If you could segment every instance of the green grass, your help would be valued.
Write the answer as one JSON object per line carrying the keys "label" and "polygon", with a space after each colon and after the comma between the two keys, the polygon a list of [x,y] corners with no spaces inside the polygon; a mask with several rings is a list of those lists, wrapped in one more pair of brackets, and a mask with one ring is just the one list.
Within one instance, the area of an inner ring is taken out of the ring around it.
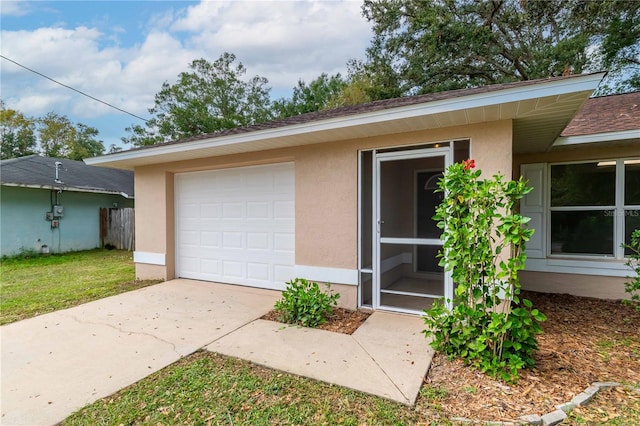
{"label": "green grass", "polygon": [[158,281],[136,281],[132,253],[125,251],[92,250],[55,255],[11,258],[3,258],[0,262],[0,324],[5,324],[53,311],[62,309],[149,285]]}
{"label": "green grass", "polygon": [[599,392],[591,402],[585,406],[579,407],[570,412],[565,423],[572,425],[594,425],[623,426],[640,424],[640,383],[626,384],[617,388],[613,388]]}
{"label": "green grass", "polygon": [[185,358],[170,366],[111,396],[83,408],[66,419],[62,425],[198,424],[261,425],[288,424],[393,425],[416,424],[422,420],[419,412],[414,409],[383,399],[344,388],[268,369],[237,359],[203,351]]}

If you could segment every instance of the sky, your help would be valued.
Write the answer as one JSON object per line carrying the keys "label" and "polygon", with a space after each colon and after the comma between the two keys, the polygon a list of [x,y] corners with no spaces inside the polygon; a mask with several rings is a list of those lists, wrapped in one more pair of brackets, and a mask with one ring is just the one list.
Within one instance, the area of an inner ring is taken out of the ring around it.
{"label": "sky", "polygon": [[[247,70],[246,79],[257,75],[268,78],[272,99],[289,98],[299,78],[308,83],[322,73],[346,75],[346,64],[349,59],[363,59],[372,36],[371,25],[361,15],[362,0],[172,1],[1,1],[0,6],[0,51],[3,56],[62,83],[142,118],[150,118],[148,111],[164,81],[174,84],[179,74],[188,70],[188,65],[195,59],[204,58],[212,62],[225,52],[233,53]],[[97,128],[107,150],[113,144],[123,147],[120,138],[127,135],[125,128],[144,121],[83,96],[0,57],[0,96],[8,108],[17,110],[28,116],[39,117],[51,112],[67,116],[74,123],[81,123]]]}

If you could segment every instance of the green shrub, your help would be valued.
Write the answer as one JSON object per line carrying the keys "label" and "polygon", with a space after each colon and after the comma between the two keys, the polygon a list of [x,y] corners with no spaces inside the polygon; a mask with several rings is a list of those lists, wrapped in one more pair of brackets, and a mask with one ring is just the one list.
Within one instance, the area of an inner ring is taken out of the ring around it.
{"label": "green shrub", "polygon": [[301,325],[307,327],[315,327],[325,322],[327,318],[333,311],[333,306],[337,305],[340,294],[336,293],[330,294],[330,285],[326,283],[327,291],[322,291],[317,283],[308,281],[305,279],[297,278],[287,283],[287,287],[282,293],[282,298],[275,303],[274,308],[279,314],[279,320],[286,323]]}
{"label": "green shrub", "polygon": [[519,298],[520,288],[518,273],[523,267],[526,258],[523,247],[534,231],[525,227],[529,219],[517,214],[515,209],[519,200],[531,190],[522,180],[504,182],[502,176],[494,176],[490,179],[480,179],[481,172],[472,170],[475,166],[472,159],[460,164],[455,164],[447,168],[438,189],[446,194],[434,217],[442,230],[443,249],[440,253],[440,265],[450,272],[456,287],[453,301],[436,301],[426,313],[424,320],[429,329],[423,331],[427,337],[432,337],[431,345],[434,349],[451,357],[459,357],[467,363],[494,377],[510,382],[518,380],[520,369],[534,366],[534,352],[537,347],[536,335],[542,332],[539,323],[547,318],[533,306],[530,301]]}
{"label": "green shrub", "polygon": [[640,311],[640,285],[640,229],[636,229],[632,234],[631,239],[631,243],[624,246],[632,251],[628,258],[626,265],[631,268],[635,275],[627,278],[630,280],[625,283],[625,291],[631,295],[631,300],[636,303],[636,310]]}

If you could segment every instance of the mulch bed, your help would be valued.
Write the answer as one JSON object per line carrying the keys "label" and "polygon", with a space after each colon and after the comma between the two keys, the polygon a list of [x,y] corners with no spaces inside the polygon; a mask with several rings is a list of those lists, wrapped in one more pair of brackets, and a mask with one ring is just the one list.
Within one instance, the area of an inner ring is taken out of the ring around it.
{"label": "mulch bed", "polygon": [[[316,328],[328,331],[341,333],[350,335],[357,330],[364,321],[369,317],[370,313],[359,311],[354,311],[341,308],[334,308],[332,314],[325,323],[321,324]],[[277,311],[273,310],[263,316],[261,319],[273,321],[279,321]]]}
{"label": "mulch bed", "polygon": [[[611,381],[640,384],[640,314],[634,308],[621,302],[580,297],[568,295],[523,292],[522,296],[532,301],[535,306],[549,318],[542,325],[545,334],[538,336],[539,349],[536,354],[536,364],[535,369],[524,371],[518,383],[510,385],[490,378],[456,360],[451,361],[437,353],[425,380],[425,385],[438,387],[440,396],[437,401],[439,414],[447,418],[458,417],[488,421],[513,421],[522,415],[533,414],[541,415],[555,410],[555,405],[569,401],[595,381]],[[329,321],[317,328],[351,334],[369,317],[368,313],[336,309]],[[606,392],[610,397],[598,398],[598,407],[614,416],[623,400],[630,398],[640,398],[637,392],[617,388]],[[416,407],[417,411],[432,410],[434,401],[427,401],[420,395]],[[277,321],[277,313],[272,311],[262,318]]]}
{"label": "mulch bed", "polygon": [[[523,296],[533,302],[535,307],[547,315],[547,321],[542,324],[544,333],[538,337],[539,348],[536,354],[536,365],[534,369],[523,372],[522,377],[516,385],[509,385],[492,379],[466,366],[458,360],[450,361],[443,356],[436,355],[425,382],[446,390],[446,396],[438,401],[444,412],[451,416],[482,420],[515,420],[522,415],[531,414],[541,415],[555,410],[555,405],[569,401],[595,381],[608,381],[640,383],[640,314],[632,307],[620,302],[564,295],[524,292]],[[620,389],[609,392],[616,396],[599,401],[600,407],[607,412],[615,412],[621,396],[628,391]]]}

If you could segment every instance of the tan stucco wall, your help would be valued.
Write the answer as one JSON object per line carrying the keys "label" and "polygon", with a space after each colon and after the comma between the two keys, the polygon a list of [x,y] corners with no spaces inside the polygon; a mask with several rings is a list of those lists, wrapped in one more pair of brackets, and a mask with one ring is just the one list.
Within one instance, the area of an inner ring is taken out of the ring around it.
{"label": "tan stucco wall", "polygon": [[625,278],[588,275],[552,273],[525,271],[520,271],[520,279],[523,289],[533,291],[549,293],[568,294],[580,296],[607,299],[629,299],[629,294],[624,291]]}
{"label": "tan stucco wall", "polygon": [[337,302],[338,302],[337,306],[346,309],[354,310],[358,308],[357,291],[357,286],[350,285],[346,285],[332,284],[331,287],[332,291],[335,292],[340,293],[340,297]]}
{"label": "tan stucco wall", "polygon": [[[168,163],[137,168],[135,172],[136,190],[136,251],[166,254],[166,279],[173,278],[175,273],[173,177],[175,173],[291,161],[295,161],[296,195],[296,264],[312,266],[357,269],[357,212],[358,150],[440,142],[459,139],[471,139],[471,155],[486,175],[500,173],[510,176],[512,172],[511,150],[512,142],[512,124],[509,120],[482,124],[327,143],[308,146]],[[157,273],[158,268],[149,268],[138,265],[137,274],[142,277],[143,272],[150,271]]]}
{"label": "tan stucco wall", "polygon": [[136,263],[135,267],[136,269],[136,279],[141,280],[153,280],[157,279],[166,280],[173,278],[167,276],[167,266],[154,265],[142,263]]}

